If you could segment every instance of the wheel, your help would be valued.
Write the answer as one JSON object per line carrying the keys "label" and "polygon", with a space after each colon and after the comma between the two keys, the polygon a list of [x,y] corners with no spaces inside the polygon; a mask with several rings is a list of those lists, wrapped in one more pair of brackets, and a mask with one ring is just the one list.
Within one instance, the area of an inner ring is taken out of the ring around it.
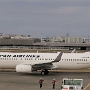
{"label": "wheel", "polygon": [[45,69],[41,71],[41,75],[48,75],[49,71],[46,69]]}

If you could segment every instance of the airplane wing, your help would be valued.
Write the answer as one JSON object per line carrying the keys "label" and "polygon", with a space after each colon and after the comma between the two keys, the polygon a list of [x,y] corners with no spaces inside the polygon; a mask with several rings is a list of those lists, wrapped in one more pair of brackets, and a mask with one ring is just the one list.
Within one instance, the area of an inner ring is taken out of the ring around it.
{"label": "airplane wing", "polygon": [[53,63],[58,62],[60,61],[62,56],[63,52],[60,52],[58,56],[57,56],[55,60],[46,62],[38,62],[40,63],[35,62],[31,63],[32,62],[28,63],[22,63],[25,65],[31,65],[33,67],[31,68],[36,68],[37,70],[42,69],[52,69],[54,67],[53,64]]}

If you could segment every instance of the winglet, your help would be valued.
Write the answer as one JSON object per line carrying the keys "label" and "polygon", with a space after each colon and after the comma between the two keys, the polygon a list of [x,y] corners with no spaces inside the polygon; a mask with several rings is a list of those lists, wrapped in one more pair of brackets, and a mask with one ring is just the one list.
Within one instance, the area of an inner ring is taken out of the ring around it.
{"label": "winglet", "polygon": [[75,53],[76,49],[73,49],[71,53]]}
{"label": "winglet", "polygon": [[63,52],[60,52],[59,54],[53,62],[59,62],[61,59]]}

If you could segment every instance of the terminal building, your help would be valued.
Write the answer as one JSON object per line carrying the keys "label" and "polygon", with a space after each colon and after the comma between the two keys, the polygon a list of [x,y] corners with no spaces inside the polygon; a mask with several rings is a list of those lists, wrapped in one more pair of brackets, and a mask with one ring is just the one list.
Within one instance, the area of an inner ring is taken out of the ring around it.
{"label": "terminal building", "polygon": [[30,35],[24,36],[26,35],[18,35],[6,34],[4,38],[11,39],[31,39],[31,36]]}
{"label": "terminal building", "polygon": [[66,43],[82,43],[83,42],[83,38],[81,37],[67,37],[57,36],[53,36],[55,37],[51,37],[50,40],[51,42],[55,42]]}
{"label": "terminal building", "polygon": [[25,36],[26,35],[18,35],[6,34],[4,37],[2,33],[1,32],[0,37],[0,47],[9,47],[13,46],[22,47],[23,45],[24,49],[26,47],[30,49],[69,49],[67,50],[72,49],[77,49],[86,50],[86,49],[90,50],[90,39],[84,39],[81,37],[65,37],[58,35],[60,36],[56,36],[49,38],[33,38],[29,35]]}

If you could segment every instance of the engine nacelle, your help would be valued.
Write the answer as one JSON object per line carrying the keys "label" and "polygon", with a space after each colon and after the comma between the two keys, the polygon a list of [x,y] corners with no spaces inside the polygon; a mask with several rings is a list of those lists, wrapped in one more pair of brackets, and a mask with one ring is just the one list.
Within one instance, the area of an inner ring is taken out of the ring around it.
{"label": "engine nacelle", "polygon": [[29,73],[33,72],[32,71],[32,66],[30,65],[17,65],[16,68],[16,72]]}

